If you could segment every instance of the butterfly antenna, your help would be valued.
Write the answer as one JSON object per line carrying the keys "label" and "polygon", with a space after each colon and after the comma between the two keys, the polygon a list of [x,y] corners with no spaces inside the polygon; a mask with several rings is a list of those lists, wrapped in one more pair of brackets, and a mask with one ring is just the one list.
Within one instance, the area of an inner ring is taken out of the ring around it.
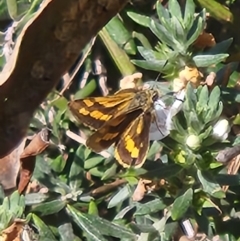
{"label": "butterfly antenna", "polygon": [[[156,78],[155,81],[158,81],[158,78],[159,80],[162,75],[162,72],[159,72],[159,73]],[[164,64],[162,70],[163,71],[166,66],[168,62],[168,59]]]}

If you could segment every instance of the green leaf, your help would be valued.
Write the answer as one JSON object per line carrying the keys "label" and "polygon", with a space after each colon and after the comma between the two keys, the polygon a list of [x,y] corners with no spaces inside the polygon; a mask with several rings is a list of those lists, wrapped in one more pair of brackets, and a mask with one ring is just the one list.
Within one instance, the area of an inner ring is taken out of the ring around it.
{"label": "green leaf", "polygon": [[218,54],[214,55],[198,55],[193,57],[193,61],[194,61],[197,67],[207,67],[211,65],[216,64],[226,59],[229,55],[227,54]]}
{"label": "green leaf", "polygon": [[104,173],[101,179],[101,180],[105,180],[110,179],[110,178],[115,176],[117,172],[118,165],[115,163],[113,163]]}
{"label": "green leaf", "polygon": [[117,43],[110,37],[108,32],[105,27],[99,32],[99,36],[106,47],[109,53],[115,64],[119,70],[122,75],[128,75],[132,74],[136,71],[135,67],[131,62],[129,57],[125,51],[117,45]]}
{"label": "green leaf", "polygon": [[142,33],[133,31],[132,36],[132,37],[137,39],[143,46],[144,48],[148,49],[152,49],[152,47],[147,37],[143,34]]}
{"label": "green leaf", "polygon": [[197,113],[199,114],[205,109],[206,109],[208,102],[209,95],[208,88],[209,87],[205,86],[203,87],[202,87],[198,97],[198,101],[196,107]]}
{"label": "green leaf", "polygon": [[69,176],[69,184],[70,188],[74,191],[76,191],[81,187],[83,179],[84,179],[84,170],[83,166],[84,160],[83,162],[84,152],[84,147],[80,145],[76,152],[70,169]]}
{"label": "green leaf", "polygon": [[95,201],[91,200],[89,204],[88,210],[88,214],[93,215],[97,215],[98,217],[98,209],[97,205]]}
{"label": "green leaf", "polygon": [[80,212],[72,206],[71,205],[67,205],[67,209],[69,213],[72,217],[74,222],[84,231],[89,239],[90,240],[95,241],[99,241],[99,240],[103,241],[107,241],[107,239],[105,239],[100,231],[96,226],[94,222],[93,224],[88,218],[89,217]]}
{"label": "green leaf", "polygon": [[[121,225],[118,225],[104,219],[100,217],[79,212],[73,207],[69,205],[68,204],[67,208],[70,214],[71,215],[78,226],[82,228],[92,239],[97,241],[101,240],[107,240],[101,235],[105,235],[123,239],[129,239],[133,240],[137,237],[131,232],[132,231],[125,228]],[[102,233],[98,232],[101,230]]]}
{"label": "green leaf", "polygon": [[145,215],[153,213],[155,213],[162,210],[166,207],[167,207],[167,202],[166,204],[165,200],[159,199],[158,198],[156,199],[143,204],[139,204],[137,205],[137,209],[135,213],[134,212],[134,216],[138,216]]}
{"label": "green leaf", "polygon": [[53,171],[57,172],[58,173],[62,172],[65,166],[66,162],[66,159],[65,161],[63,155],[58,155],[60,156],[57,156],[54,160],[50,159],[51,161],[50,160],[50,165]]}
{"label": "green leaf", "polygon": [[205,26],[205,11],[203,10],[194,20],[192,25],[188,32],[187,42],[185,43],[186,47],[189,47],[198,37],[203,31],[203,30]]}
{"label": "green leaf", "polygon": [[22,215],[24,211],[25,207],[25,198],[24,196],[19,194],[18,191],[16,191],[10,196],[9,200],[10,208],[9,206],[10,211],[14,214],[16,218],[20,218]]}
{"label": "green leaf", "polygon": [[115,195],[113,195],[108,204],[108,208],[111,208],[116,206],[128,198],[129,198],[129,197],[131,193],[130,193],[128,185],[126,185],[118,191]]}
{"label": "green leaf", "polygon": [[172,176],[176,176],[182,169],[182,167],[176,164],[162,164],[161,167],[157,168],[156,169],[152,171],[148,171],[148,172],[140,176],[143,178],[148,179],[158,178],[159,179],[167,178]]}
{"label": "green leaf", "polygon": [[145,27],[149,27],[151,20],[151,18],[131,11],[127,11],[127,15],[134,21],[140,25]]}
{"label": "green leaf", "polygon": [[66,204],[65,201],[59,200],[53,200],[53,201],[42,203],[36,206],[32,209],[32,212],[39,214],[41,214],[41,216],[44,216],[58,213],[58,212],[64,208]]}
{"label": "green leaf", "polygon": [[156,5],[157,12],[159,20],[163,20],[167,21],[170,17],[169,10],[168,12],[167,8],[163,7],[161,3],[159,2],[157,2]]}
{"label": "green leaf", "polygon": [[177,17],[180,21],[182,18],[182,12],[179,4],[177,0],[169,0],[168,5],[169,13],[170,11],[171,15]]}
{"label": "green leaf", "polygon": [[155,60],[144,61],[146,60],[131,60],[132,63],[144,69],[151,70],[159,72],[161,72],[161,71],[166,63],[166,60],[159,60],[153,59]]}
{"label": "green leaf", "polygon": [[215,55],[217,54],[226,52],[232,43],[233,39],[234,38],[230,38],[228,39],[223,41],[219,43],[216,43],[216,45],[206,51],[204,51],[204,54],[207,55]]}
{"label": "green leaf", "polygon": [[139,52],[144,59],[148,61],[152,61],[157,60],[164,61],[165,64],[166,62],[166,58],[165,60],[166,56],[165,55],[159,52],[155,51],[151,49],[147,49],[141,46],[138,46],[137,48]]}
{"label": "green leaf", "polygon": [[[37,215],[33,214],[32,215],[32,220],[37,229],[38,229],[39,235],[40,240],[49,240],[53,241],[57,240],[51,230]],[[44,238],[44,239],[40,239],[42,238]]]}
{"label": "green leaf", "polygon": [[173,204],[171,212],[171,216],[173,220],[177,220],[181,218],[183,216],[190,206],[192,202],[193,196],[193,192],[192,188],[189,188],[186,192],[176,198]]}
{"label": "green leaf", "polygon": [[220,199],[225,197],[225,193],[222,191],[221,187],[214,179],[211,175],[205,172],[198,170],[197,173],[198,178],[202,185],[204,191],[210,195],[216,198],[218,198]]}
{"label": "green leaf", "polygon": [[74,97],[74,99],[80,99],[85,98],[92,94],[95,90],[97,88],[97,84],[95,79],[91,79],[84,87],[77,92],[76,93]]}
{"label": "green leaf", "polygon": [[84,165],[84,169],[90,169],[96,166],[102,162],[103,162],[104,158],[105,159],[104,157],[100,155],[96,155],[95,157],[90,158],[87,160],[85,160]]}
{"label": "green leaf", "polygon": [[207,9],[207,10],[211,15],[214,18],[221,21],[232,22],[234,18],[233,14],[230,10],[229,8],[228,8],[223,4],[222,3],[215,0],[210,0],[212,1],[206,0],[197,0],[197,1],[202,7]]}
{"label": "green leaf", "polygon": [[126,26],[120,19],[118,15],[111,19],[105,27],[108,32],[110,36],[119,46],[124,48],[125,51],[129,54],[136,54],[136,47],[134,42],[130,33],[126,28],[125,26]]}
{"label": "green leaf", "polygon": [[188,31],[192,25],[193,19],[195,18],[193,18],[195,11],[195,5],[193,1],[194,0],[186,0],[185,4],[184,17],[184,24],[186,27],[186,31]]}
{"label": "green leaf", "polygon": [[70,241],[68,240],[75,241],[81,241],[81,239],[76,237],[74,234],[73,228],[71,223],[69,222],[65,223],[64,223],[58,226],[58,231],[61,238],[61,241]]}
{"label": "green leaf", "polygon": [[153,20],[151,20],[150,27],[151,31],[155,34],[158,39],[165,43],[169,46],[173,47],[177,45],[178,46],[179,44],[172,36],[170,32],[162,25]]}
{"label": "green leaf", "polygon": [[49,194],[42,193],[38,192],[39,193],[29,193],[25,195],[25,204],[29,206],[32,205],[38,204],[42,202],[43,202],[49,198]]}

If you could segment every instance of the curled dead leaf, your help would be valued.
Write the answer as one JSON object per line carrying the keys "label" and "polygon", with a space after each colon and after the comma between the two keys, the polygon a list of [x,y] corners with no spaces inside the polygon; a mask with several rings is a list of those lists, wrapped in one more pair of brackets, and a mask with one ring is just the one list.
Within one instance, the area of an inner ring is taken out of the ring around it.
{"label": "curled dead leaf", "polygon": [[136,188],[134,192],[132,197],[133,201],[141,201],[144,197],[147,192],[151,192],[152,191],[157,190],[166,183],[164,179],[158,180],[152,180],[144,179],[140,179]]}
{"label": "curled dead leaf", "polygon": [[189,81],[195,89],[196,88],[200,85],[202,81],[203,75],[196,67],[189,66],[185,66],[185,67],[182,71],[181,70],[177,79],[176,77],[173,81],[173,90],[174,92],[178,92],[185,88],[187,85]]}
{"label": "curled dead leaf", "polygon": [[27,186],[34,170],[35,165],[35,161],[36,155],[37,155],[43,152],[49,145],[48,139],[49,137],[49,132],[47,128],[46,128],[41,131],[35,136],[24,150],[20,157],[21,167],[20,174],[20,178],[18,188],[19,193],[23,192]]}
{"label": "curled dead leaf", "polygon": [[23,229],[25,225],[25,220],[17,219],[12,223],[13,224],[6,229],[1,232],[0,239],[2,241],[21,241],[21,235],[23,231]]}
{"label": "curled dead leaf", "polygon": [[203,49],[207,47],[212,47],[216,45],[216,42],[214,36],[210,33],[205,32],[205,29],[198,37],[194,44],[194,46],[198,48]]}
{"label": "curled dead leaf", "polygon": [[24,139],[17,148],[14,149],[11,153],[4,157],[0,159],[0,183],[4,190],[16,188],[16,180],[19,172],[20,166],[20,156],[23,151],[25,145],[25,141],[27,140]]}

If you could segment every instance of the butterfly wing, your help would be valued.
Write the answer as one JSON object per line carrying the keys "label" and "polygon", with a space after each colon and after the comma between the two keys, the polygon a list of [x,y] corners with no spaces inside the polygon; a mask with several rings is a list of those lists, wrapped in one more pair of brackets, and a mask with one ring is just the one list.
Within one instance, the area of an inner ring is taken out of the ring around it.
{"label": "butterfly wing", "polygon": [[132,100],[134,99],[136,90],[134,89],[127,89],[129,90],[120,91],[113,95],[108,96],[104,97],[90,97],[83,99],[75,100],[70,102],[69,105],[70,110],[78,121],[96,130],[102,126],[108,121],[125,112],[126,113],[133,111],[128,108]]}
{"label": "butterfly wing", "polygon": [[137,109],[137,110],[131,112],[127,114],[123,114],[117,117],[112,119],[107,122],[102,126],[94,133],[89,137],[86,143],[88,147],[95,151],[95,152],[99,152],[109,147],[120,139],[122,134],[124,131],[130,124],[132,122],[140,115],[142,114],[142,110],[141,109]]}
{"label": "butterfly wing", "polygon": [[152,114],[149,112],[140,114],[133,122],[130,123],[130,124],[121,136],[116,144],[115,153],[115,157],[119,163],[123,166],[127,168],[127,167],[134,166],[138,168],[142,166],[146,159],[147,154],[149,147],[149,131],[152,120]]}

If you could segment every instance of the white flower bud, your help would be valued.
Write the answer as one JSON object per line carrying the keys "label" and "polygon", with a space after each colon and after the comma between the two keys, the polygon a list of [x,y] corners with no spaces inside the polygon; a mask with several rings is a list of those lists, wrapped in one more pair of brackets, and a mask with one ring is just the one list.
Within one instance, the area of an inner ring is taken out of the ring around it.
{"label": "white flower bud", "polygon": [[216,139],[222,141],[227,139],[228,135],[228,132],[229,134],[231,128],[228,121],[229,120],[223,119],[219,120],[213,127],[213,131],[212,136]]}
{"label": "white flower bud", "polygon": [[191,134],[193,135],[189,135],[186,141],[187,146],[193,150],[196,150],[200,148],[201,142],[200,138],[198,136]]}

